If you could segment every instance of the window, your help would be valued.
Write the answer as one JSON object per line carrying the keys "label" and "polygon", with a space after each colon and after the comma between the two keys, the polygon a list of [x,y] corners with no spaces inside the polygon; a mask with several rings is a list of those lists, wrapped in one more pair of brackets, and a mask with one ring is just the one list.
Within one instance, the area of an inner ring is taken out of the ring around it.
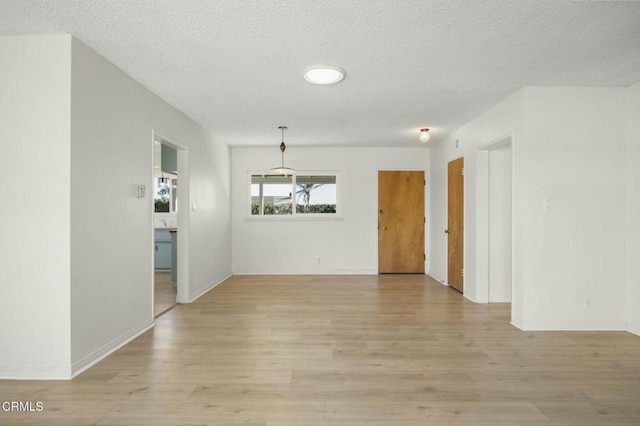
{"label": "window", "polygon": [[335,174],[307,173],[301,173],[288,176],[261,174],[251,174],[251,215],[303,215],[307,216],[314,215],[337,214],[337,179]]}
{"label": "window", "polygon": [[321,214],[330,213],[336,214],[337,199],[336,194],[336,176],[326,175],[301,175],[296,177],[296,212],[302,214],[310,214],[317,213]]}
{"label": "window", "polygon": [[251,181],[251,215],[283,215],[292,214],[292,190],[293,176],[267,175],[253,175]]}
{"label": "window", "polygon": [[177,211],[177,178],[174,174],[172,177],[158,177],[154,178],[154,185],[153,192],[154,196],[155,212],[164,213],[173,212]]}

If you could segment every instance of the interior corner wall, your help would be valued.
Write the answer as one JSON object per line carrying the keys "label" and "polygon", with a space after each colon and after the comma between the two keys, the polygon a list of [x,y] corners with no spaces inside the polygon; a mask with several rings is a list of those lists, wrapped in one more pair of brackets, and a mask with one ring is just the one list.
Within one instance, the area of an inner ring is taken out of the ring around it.
{"label": "interior corner wall", "polygon": [[522,326],[526,329],[624,329],[625,284],[626,162],[625,156],[626,132],[626,101],[624,88],[526,88],[525,93],[525,124],[526,142],[524,156],[525,183],[521,189],[524,199],[522,218],[524,224],[523,269],[522,282],[526,306]]}
{"label": "interior corner wall", "polygon": [[423,146],[411,148],[319,148],[288,146],[285,162],[299,171],[334,171],[338,173],[338,183],[340,219],[326,218],[249,218],[249,173],[267,170],[281,159],[276,145],[268,147],[244,147],[232,148],[232,198],[233,274],[378,274],[377,246],[378,242],[377,225],[377,170],[426,170],[430,151]]}
{"label": "interior corner wall", "polygon": [[627,89],[627,212],[626,249],[627,253],[626,260],[626,272],[627,292],[626,299],[627,329],[636,334],[640,335],[640,271],[638,267],[638,259],[640,259],[640,82]]}
{"label": "interior corner wall", "polygon": [[3,188],[2,235],[0,239],[0,269],[3,275],[0,284],[0,378],[25,378],[59,379],[70,376],[70,318],[69,314],[70,292],[70,134],[69,124],[70,104],[70,37],[62,35],[40,36],[0,37],[0,147],[0,179]]}
{"label": "interior corner wall", "polygon": [[[153,132],[157,132],[171,142],[188,148],[189,168],[189,199],[198,206],[197,211],[189,211],[189,301],[230,275],[229,158],[227,147],[217,147],[208,132],[144,87],[77,39],[72,40],[71,98],[71,357],[73,373],[80,371],[149,327],[153,324],[152,288],[153,276],[152,192]],[[146,197],[137,199],[136,187],[139,183],[147,186]]]}
{"label": "interior corner wall", "polygon": [[[476,194],[479,183],[478,157],[491,145],[509,139],[512,145],[514,189],[522,185],[521,156],[524,139],[523,133],[524,99],[523,92],[521,91],[510,96],[453,133],[448,138],[432,144],[429,173],[431,188],[429,215],[431,219],[429,231],[431,236],[429,252],[431,253],[430,275],[443,283],[447,283],[447,236],[444,232],[447,227],[447,163],[464,156],[464,295],[472,301],[484,302],[488,301],[488,288],[479,284],[477,258],[478,250],[488,250],[478,246],[478,210],[484,208],[478,205]],[[514,191],[513,206],[514,211],[513,224],[513,249],[514,273],[519,275],[520,255],[517,242],[521,241],[522,225],[517,216],[521,203],[521,199],[518,191]],[[522,314],[523,307],[522,292],[515,277],[513,289],[512,321],[517,323]]]}

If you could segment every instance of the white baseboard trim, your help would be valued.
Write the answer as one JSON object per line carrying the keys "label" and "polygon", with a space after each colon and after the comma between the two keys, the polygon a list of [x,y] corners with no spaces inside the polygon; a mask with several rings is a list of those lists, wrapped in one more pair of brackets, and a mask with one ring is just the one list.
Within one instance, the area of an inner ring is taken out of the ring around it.
{"label": "white baseboard trim", "polygon": [[510,323],[513,326],[519,329],[520,330],[524,330],[524,328],[521,321],[517,319],[513,319],[513,317]]}
{"label": "white baseboard trim", "polygon": [[72,365],[71,369],[72,375],[66,379],[70,379],[75,377],[119,349],[137,337],[155,326],[154,320],[150,319],[141,324],[103,346]]}
{"label": "white baseboard trim", "polygon": [[252,272],[254,271],[246,272],[234,272],[233,275],[241,275],[254,276],[261,275],[268,276],[279,275],[288,276],[292,275],[311,276],[316,275],[320,276],[341,275],[379,275],[378,271],[376,270],[365,269],[361,270],[349,270],[339,269],[337,270],[327,270],[312,272]]}
{"label": "white baseboard trim", "polygon": [[517,325],[513,322],[511,323],[515,326],[525,331],[627,331],[626,323],[621,321],[586,322],[576,322],[574,321],[558,322],[523,321],[522,323]]}
{"label": "white baseboard trim", "polygon": [[379,271],[376,269],[338,269],[336,270],[332,270],[324,271],[321,273],[311,275],[379,275]]}
{"label": "white baseboard trim", "polygon": [[429,272],[428,272],[425,274],[429,276],[440,283],[445,286],[448,286],[448,284],[444,278],[440,277]]}
{"label": "white baseboard trim", "polygon": [[121,336],[113,340],[69,367],[33,368],[0,366],[0,379],[13,380],[70,380],[108,356],[154,326],[153,320],[148,320]]}
{"label": "white baseboard trim", "polygon": [[486,301],[482,302],[477,299],[473,298],[469,295],[467,293],[463,293],[462,296],[468,300],[474,303],[478,304],[485,303],[485,304],[487,303]]}
{"label": "white baseboard trim", "polygon": [[22,367],[0,366],[0,380],[69,380],[71,377],[71,368],[67,367],[55,368],[57,367],[45,368],[28,368]]}
{"label": "white baseboard trim", "polygon": [[626,325],[626,330],[631,333],[636,335],[640,336],[640,324],[639,324],[632,322],[627,322]]}
{"label": "white baseboard trim", "polygon": [[197,295],[190,299],[188,303],[192,303],[193,302],[217,286],[231,277],[233,275],[228,275],[219,281],[211,284],[211,285],[206,288],[199,293]]}

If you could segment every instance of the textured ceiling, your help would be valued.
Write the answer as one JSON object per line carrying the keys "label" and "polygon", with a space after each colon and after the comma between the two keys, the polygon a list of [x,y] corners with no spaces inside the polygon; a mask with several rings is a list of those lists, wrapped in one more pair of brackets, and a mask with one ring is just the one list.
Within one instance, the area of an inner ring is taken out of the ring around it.
{"label": "textured ceiling", "polygon": [[[292,0],[173,0],[50,0],[0,0],[0,35],[70,33],[94,49],[158,95],[212,132],[216,140],[229,145],[277,145],[280,137],[279,125],[288,125],[287,141],[288,145],[419,146],[418,128],[432,127],[434,139],[440,138],[523,86],[624,86],[640,81],[640,2],[584,1],[492,1]],[[336,86],[314,86],[303,80],[302,71],[313,64],[338,65],[347,71],[346,79]]]}

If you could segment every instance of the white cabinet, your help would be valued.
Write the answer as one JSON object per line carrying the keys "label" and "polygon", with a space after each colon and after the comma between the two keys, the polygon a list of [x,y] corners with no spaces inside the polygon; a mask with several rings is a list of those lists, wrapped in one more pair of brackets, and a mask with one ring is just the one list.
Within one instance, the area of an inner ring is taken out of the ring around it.
{"label": "white cabinet", "polygon": [[171,272],[172,280],[175,284],[177,281],[177,230],[170,230],[171,244],[171,261],[172,265]]}
{"label": "white cabinet", "polygon": [[170,234],[169,230],[165,230],[155,229],[155,269],[172,269],[172,243]]}

